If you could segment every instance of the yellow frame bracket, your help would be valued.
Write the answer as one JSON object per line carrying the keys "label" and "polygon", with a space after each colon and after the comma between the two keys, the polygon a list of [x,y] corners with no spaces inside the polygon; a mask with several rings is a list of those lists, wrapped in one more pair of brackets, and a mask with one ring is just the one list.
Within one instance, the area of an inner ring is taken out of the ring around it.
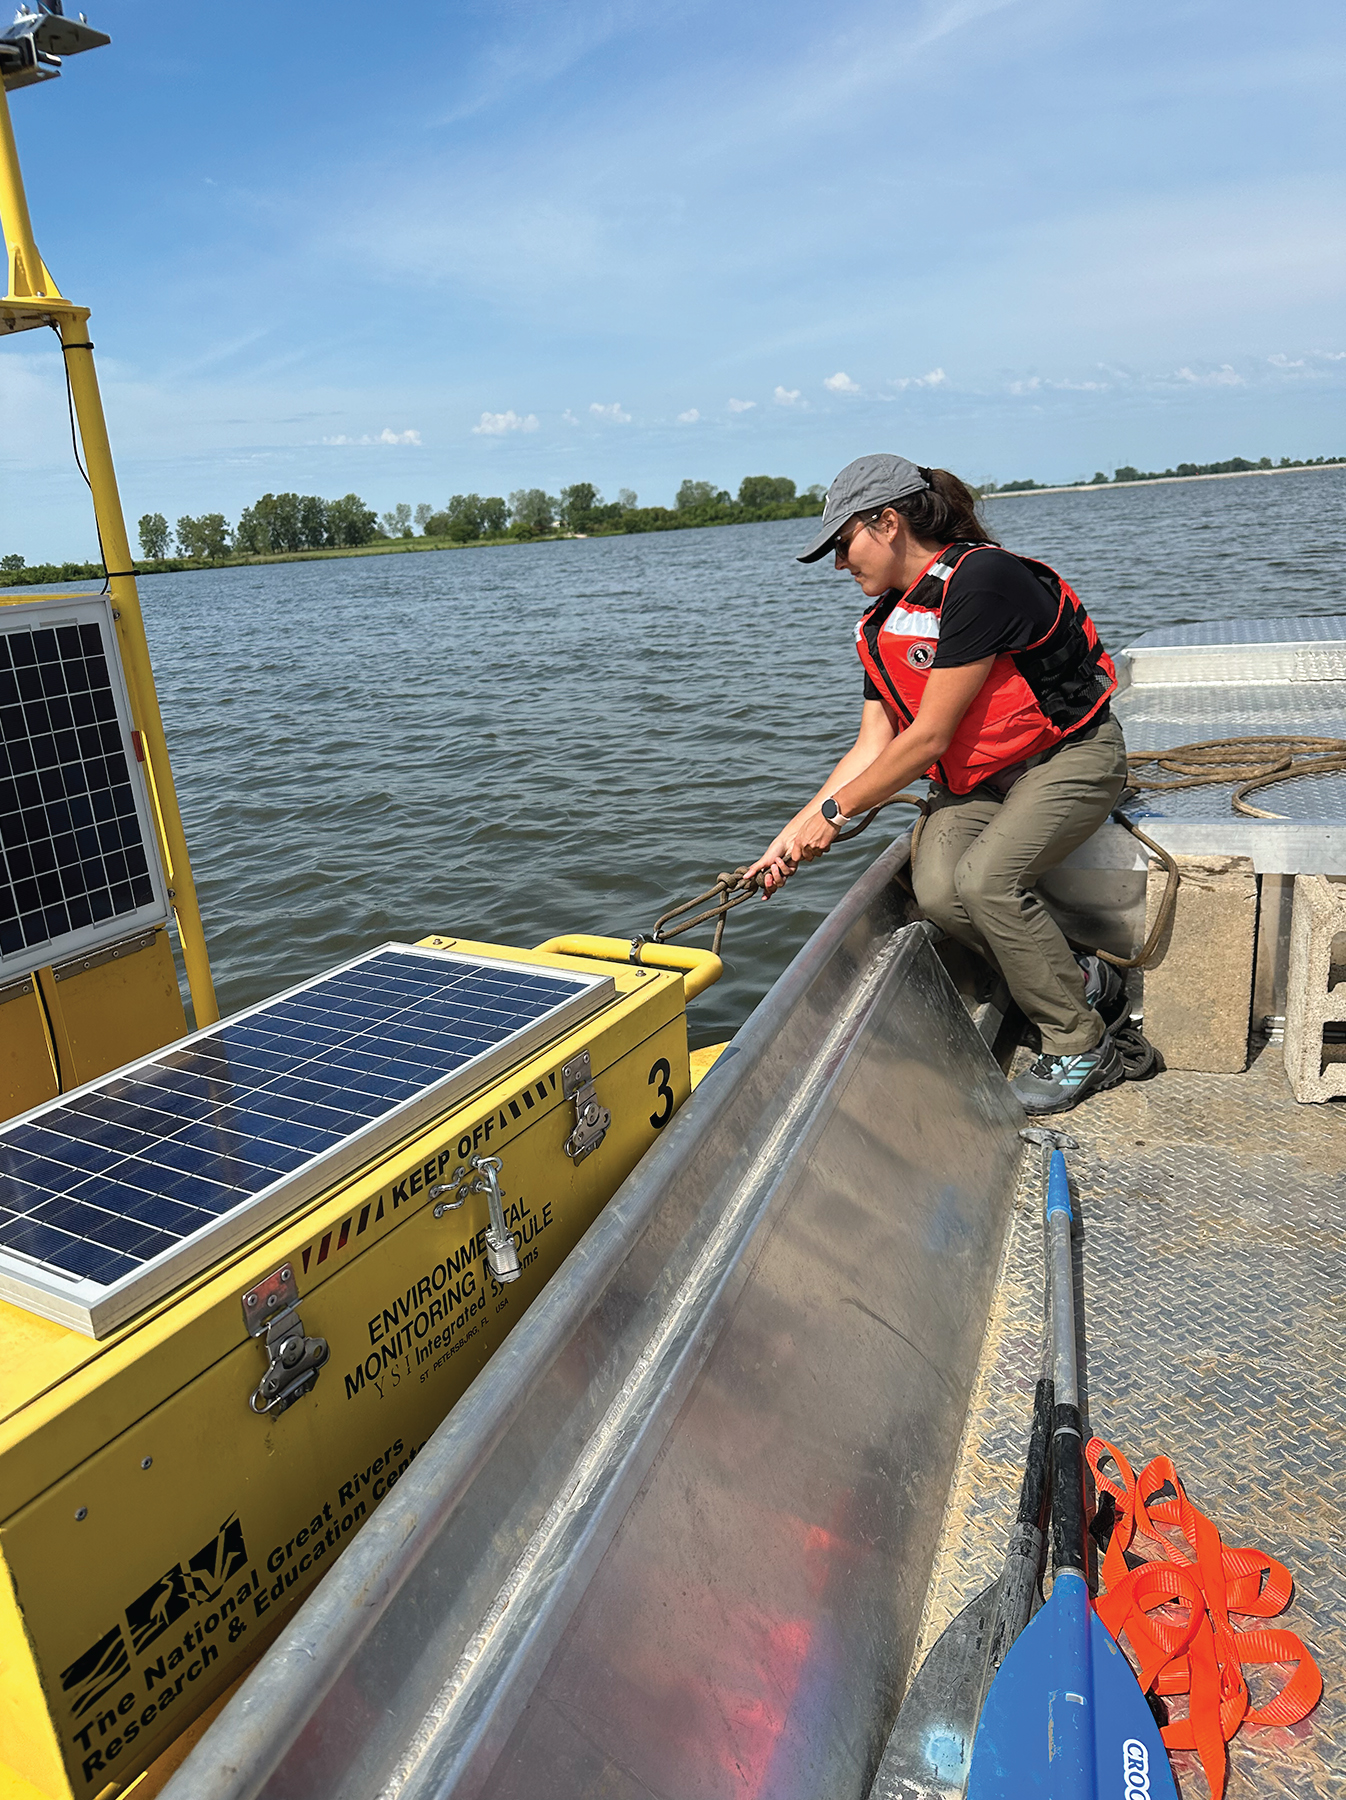
{"label": "yellow frame bracket", "polygon": [[683,972],[686,1000],[693,999],[718,980],[725,969],[722,959],[712,952],[689,947],[683,948],[646,942],[634,947],[632,941],[590,934],[569,934],[552,938],[537,946],[537,951],[576,956]]}

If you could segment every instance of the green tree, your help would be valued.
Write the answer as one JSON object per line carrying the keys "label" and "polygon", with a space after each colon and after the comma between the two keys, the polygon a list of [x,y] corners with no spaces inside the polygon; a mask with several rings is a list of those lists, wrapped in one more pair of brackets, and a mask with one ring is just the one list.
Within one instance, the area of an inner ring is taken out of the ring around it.
{"label": "green tree", "polygon": [[194,560],[217,561],[224,557],[230,549],[230,528],[223,514],[209,513],[195,518],[185,515],[178,519],[176,533],[179,550],[185,556]]}
{"label": "green tree", "polygon": [[[302,497],[292,491],[279,494],[266,493],[241,515],[235,538],[239,548],[250,554],[291,553],[310,547],[321,547],[325,540],[325,503],[315,497]],[[312,542],[316,508],[316,543]]]}
{"label": "green tree", "polygon": [[680,485],[675,498],[675,508],[679,511],[687,511],[714,507],[719,493],[712,482],[686,479]]}
{"label": "green tree", "polygon": [[416,506],[414,516],[415,526],[425,535],[430,535],[427,528],[429,520],[434,516],[435,509],[428,503],[420,503]]}
{"label": "green tree", "polygon": [[167,554],[170,532],[167,520],[161,512],[143,514],[139,521],[138,533],[143,555],[148,560],[160,560]]}
{"label": "green tree", "polygon": [[10,553],[0,559],[0,572],[7,574],[18,574],[25,568],[25,558],[19,553]]}
{"label": "green tree", "polygon": [[763,475],[746,477],[741,483],[738,494],[738,503],[746,509],[763,510],[793,502],[796,496],[795,482],[787,477],[775,478]]}
{"label": "green tree", "polygon": [[382,515],[381,524],[386,535],[390,538],[403,538],[412,536],[412,509],[409,503],[398,503],[395,507]]}
{"label": "green tree", "polygon": [[554,530],[557,501],[539,488],[515,490],[509,497],[509,509],[512,521],[512,529],[518,536],[539,536]]}
{"label": "green tree", "polygon": [[474,541],[482,535],[483,525],[483,503],[480,496],[475,493],[451,496],[446,513],[445,535],[460,543]]}
{"label": "green tree", "polygon": [[598,489],[590,482],[579,482],[561,489],[559,504],[559,515],[562,525],[571,530],[584,530],[589,527],[593,510],[601,503]]}
{"label": "green tree", "polygon": [[820,503],[825,501],[827,492],[826,484],[814,483],[805,490],[803,497],[811,502]]}
{"label": "green tree", "polygon": [[620,488],[618,492],[615,504],[622,511],[634,511],[638,505],[638,496],[636,492],[628,488]]}
{"label": "green tree", "polygon": [[304,549],[318,549],[332,547],[334,543],[329,520],[329,503],[320,497],[311,495],[300,497],[298,512],[299,535]]}
{"label": "green tree", "polygon": [[1091,479],[1089,485],[1094,485],[1107,484],[1109,480],[1108,476],[1102,471],[1097,471]]}
{"label": "green tree", "polygon": [[253,505],[243,508],[235,532],[235,546],[240,553],[249,555],[266,553],[271,547],[263,522],[259,519]]}
{"label": "green tree", "polygon": [[504,536],[508,525],[508,506],[506,500],[500,496],[484,498],[481,504],[482,536]]}
{"label": "green tree", "polygon": [[328,523],[334,547],[358,547],[368,543],[374,538],[377,528],[377,516],[374,510],[368,507],[358,495],[351,493],[328,504]]}

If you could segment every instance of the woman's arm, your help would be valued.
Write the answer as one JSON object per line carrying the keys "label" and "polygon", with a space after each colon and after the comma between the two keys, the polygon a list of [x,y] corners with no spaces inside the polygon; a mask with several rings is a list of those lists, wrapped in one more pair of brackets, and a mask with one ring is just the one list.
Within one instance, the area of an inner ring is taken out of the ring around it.
{"label": "woman's arm", "polygon": [[777,835],[767,850],[745,873],[750,876],[760,871],[765,871],[765,891],[769,893],[782,883],[793,869],[785,867],[786,849],[802,825],[837,788],[863,772],[892,744],[897,735],[896,724],[883,704],[876,700],[865,700],[860,725],[853,747],[845,753],[821,787]]}
{"label": "woman's arm", "polygon": [[767,877],[769,888],[780,885],[800,862],[812,861],[826,852],[839,834],[839,828],[828,823],[815,808],[831,792],[848,819],[863,814],[900,791],[907,783],[923,774],[947,749],[963,717],[991,671],[993,656],[957,668],[932,671],[926,682],[918,714],[911,725],[893,736],[866,765],[858,769],[839,787],[823,788],[803,817],[798,815],[756,867],[772,862]]}

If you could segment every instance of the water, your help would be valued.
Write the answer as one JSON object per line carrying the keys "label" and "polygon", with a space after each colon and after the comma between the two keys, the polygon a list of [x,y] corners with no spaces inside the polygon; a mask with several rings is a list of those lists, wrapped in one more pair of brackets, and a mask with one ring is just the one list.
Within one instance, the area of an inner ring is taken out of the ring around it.
{"label": "water", "polygon": [[[630,935],[723,870],[753,858],[823,778],[854,735],[862,694],[852,635],[859,590],[827,564],[804,569],[791,558],[808,536],[807,521],[590,541],[157,576],[142,585],[147,626],[222,1008],[231,1012],[378,942],[436,932],[528,946],[564,930]],[[1041,556],[1071,579],[1114,648],[1156,625],[1243,616],[1345,612],[1346,470],[991,501],[987,517],[1010,548]],[[739,908],[727,925],[728,976],[693,1007],[694,1044],[728,1036],[883,842],[882,825],[799,874],[781,897]]]}

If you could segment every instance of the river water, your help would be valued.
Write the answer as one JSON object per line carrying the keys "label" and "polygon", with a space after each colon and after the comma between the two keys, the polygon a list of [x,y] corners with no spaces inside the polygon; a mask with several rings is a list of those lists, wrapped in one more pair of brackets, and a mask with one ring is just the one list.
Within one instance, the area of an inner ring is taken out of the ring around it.
{"label": "river water", "polygon": [[[142,584],[145,617],[222,1008],[231,1012],[382,941],[440,933],[524,946],[572,929],[630,936],[669,904],[757,854],[847,747],[857,724],[862,682],[851,638],[859,591],[828,562],[805,569],[791,559],[810,534],[805,521],[651,535],[154,576]],[[1075,584],[1112,648],[1157,625],[1244,616],[1345,612],[1346,470],[991,500],[986,517],[1009,548],[1043,557]],[[800,873],[779,898],[739,908],[726,930],[727,977],[693,1007],[693,1044],[727,1037],[885,840],[881,820],[868,835]]]}

